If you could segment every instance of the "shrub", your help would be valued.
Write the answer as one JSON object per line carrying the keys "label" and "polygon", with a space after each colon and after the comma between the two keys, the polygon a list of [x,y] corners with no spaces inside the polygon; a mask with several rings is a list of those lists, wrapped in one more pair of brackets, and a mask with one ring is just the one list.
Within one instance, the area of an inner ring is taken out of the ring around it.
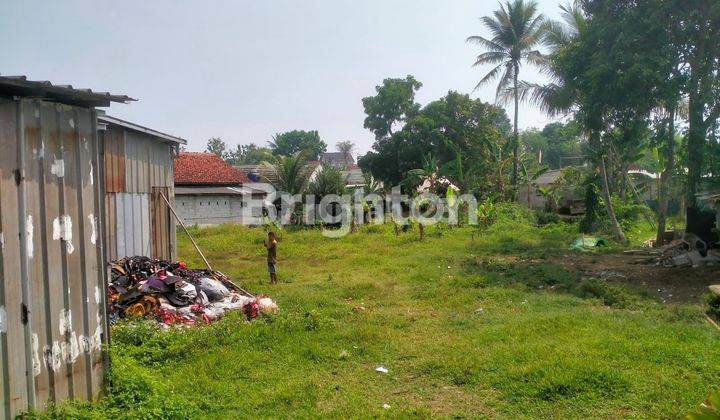
{"label": "shrub", "polygon": [[545,225],[553,223],[556,223],[560,221],[560,215],[554,212],[537,212],[536,217],[538,225]]}
{"label": "shrub", "polygon": [[703,299],[705,303],[708,307],[708,313],[716,318],[720,320],[720,297],[716,294],[710,293],[705,294]]}

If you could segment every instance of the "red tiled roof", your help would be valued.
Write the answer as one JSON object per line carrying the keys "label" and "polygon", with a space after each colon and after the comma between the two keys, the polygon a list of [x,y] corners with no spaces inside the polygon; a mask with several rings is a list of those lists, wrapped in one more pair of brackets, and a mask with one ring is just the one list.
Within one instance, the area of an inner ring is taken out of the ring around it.
{"label": "red tiled roof", "polygon": [[248,182],[246,175],[242,172],[234,168],[218,156],[211,153],[182,152],[174,160],[174,177],[176,185],[236,185]]}

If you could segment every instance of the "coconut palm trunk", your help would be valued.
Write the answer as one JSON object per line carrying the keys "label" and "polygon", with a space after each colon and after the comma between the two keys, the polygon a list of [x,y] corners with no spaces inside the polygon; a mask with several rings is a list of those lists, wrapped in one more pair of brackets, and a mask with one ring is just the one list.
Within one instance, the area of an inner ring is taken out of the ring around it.
{"label": "coconut palm trunk", "polygon": [[514,187],[517,188],[519,161],[518,163],[519,145],[518,120],[519,107],[518,86],[518,80],[519,66],[515,63],[513,81],[514,111],[514,131],[513,135],[514,139],[513,150],[513,167],[512,182]]}
{"label": "coconut palm trunk", "polygon": [[601,175],[601,188],[606,211],[607,215],[610,220],[612,232],[615,240],[622,243],[626,243],[627,240],[618,222],[611,199],[608,176],[605,161],[605,156],[602,150],[602,146],[600,142],[600,133],[598,130],[594,130],[591,135],[591,143],[596,150],[600,151],[599,156],[599,164]]}

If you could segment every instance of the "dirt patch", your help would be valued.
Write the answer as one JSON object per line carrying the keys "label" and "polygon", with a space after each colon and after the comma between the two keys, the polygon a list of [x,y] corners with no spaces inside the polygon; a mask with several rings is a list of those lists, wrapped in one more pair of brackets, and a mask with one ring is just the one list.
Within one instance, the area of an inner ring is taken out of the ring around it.
{"label": "dirt patch", "polygon": [[697,267],[678,267],[670,268],[654,265],[648,262],[649,256],[645,255],[617,254],[567,254],[552,259],[552,262],[560,265],[584,278],[592,277],[602,279],[611,284],[621,284],[646,290],[650,295],[656,297],[664,302],[697,304],[701,302],[703,294],[708,291],[707,286],[720,283],[720,265]]}

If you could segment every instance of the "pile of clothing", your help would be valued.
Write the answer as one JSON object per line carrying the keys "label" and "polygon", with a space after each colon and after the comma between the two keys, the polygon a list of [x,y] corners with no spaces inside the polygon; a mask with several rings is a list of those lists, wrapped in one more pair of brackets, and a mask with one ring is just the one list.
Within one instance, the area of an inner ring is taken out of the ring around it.
{"label": "pile of clothing", "polygon": [[222,273],[215,271],[190,269],[182,262],[170,262],[137,256],[111,262],[111,277],[108,287],[108,297],[110,309],[109,319],[112,324],[120,318],[138,318],[155,319],[163,329],[172,326],[187,326],[202,323],[208,324],[221,318],[226,311],[242,311],[250,320],[262,314],[273,314],[278,312],[278,307],[274,301],[265,295],[253,296],[239,289]]}

